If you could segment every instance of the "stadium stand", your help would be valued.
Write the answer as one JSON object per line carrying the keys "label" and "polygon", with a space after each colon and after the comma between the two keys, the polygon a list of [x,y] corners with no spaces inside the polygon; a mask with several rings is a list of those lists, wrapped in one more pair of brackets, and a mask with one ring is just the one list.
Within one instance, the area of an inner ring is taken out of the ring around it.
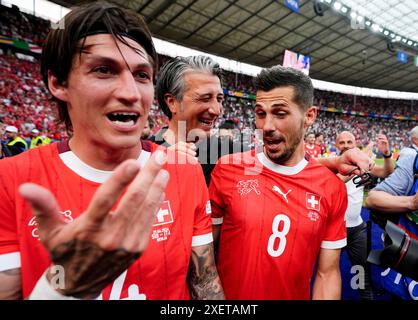
{"label": "stadium stand", "polygon": [[[356,96],[329,91],[315,90],[315,103],[320,109],[317,120],[312,129],[316,132],[323,132],[325,136],[325,141],[329,148],[333,147],[336,133],[343,130],[351,130],[355,135],[360,145],[367,145],[380,132],[384,132],[393,143],[393,148],[400,149],[409,143],[405,134],[410,129],[417,125],[416,121],[385,119],[370,117],[370,114],[397,116],[414,116],[414,106],[412,101]],[[7,125],[14,125],[22,130],[23,137],[27,138],[31,129],[35,128],[48,135],[51,139],[59,140],[67,136],[63,126],[55,124],[55,108],[49,101],[49,97],[40,76],[38,60],[31,62],[16,58],[10,48],[2,45],[4,53],[0,56],[0,123]],[[225,100],[223,115],[219,118],[215,128],[227,119],[233,120],[236,125],[237,129],[246,131],[254,129],[254,96],[253,77],[224,70],[224,90],[228,93]],[[0,22],[0,35],[40,45],[45,38],[51,22],[1,5]],[[155,99],[150,114],[154,121],[153,134],[167,124],[167,119],[159,108]],[[159,54],[159,66],[170,58]],[[346,112],[364,112],[367,116],[347,115]],[[248,98],[241,97],[243,92]],[[324,111],[331,108],[332,112]],[[35,59],[40,57],[35,54]],[[0,45],[5,42],[0,41]]]}
{"label": "stadium stand", "polygon": [[[35,48],[42,45],[50,27],[49,21],[0,5],[0,134],[4,134],[2,129],[7,126],[14,126],[18,128],[23,138],[28,139],[32,130],[36,129],[53,140],[58,141],[69,137],[63,124],[56,123],[56,109],[49,96],[41,77],[39,67],[39,55]],[[314,105],[318,106],[318,117],[310,131],[323,133],[329,155],[334,152],[335,137],[339,132],[347,130],[353,133],[360,147],[365,146],[376,139],[377,134],[383,133],[387,136],[395,155],[401,149],[410,144],[408,132],[418,124],[412,117],[416,116],[417,101],[389,99],[353,95],[315,89]],[[254,101],[255,101],[253,80],[251,76],[236,73],[224,70],[223,88],[226,94],[222,114],[217,121],[214,132],[225,120],[232,120],[241,133],[252,133],[255,128]],[[168,120],[159,107],[156,98],[151,107],[149,115],[153,122],[152,135],[168,124]],[[15,53],[21,53],[28,49],[32,62],[20,57]],[[21,46],[11,47],[10,41],[32,44],[25,49]],[[347,263],[343,267],[346,287],[348,282],[349,267]],[[159,54],[159,66],[165,63],[170,57]],[[345,288],[345,298],[352,298],[352,292]],[[368,211],[363,209],[364,220],[368,220]]]}

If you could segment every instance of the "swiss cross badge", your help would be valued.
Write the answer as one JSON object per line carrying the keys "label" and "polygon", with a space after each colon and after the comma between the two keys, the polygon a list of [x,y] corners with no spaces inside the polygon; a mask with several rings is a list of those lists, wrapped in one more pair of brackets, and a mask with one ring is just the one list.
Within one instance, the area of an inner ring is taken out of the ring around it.
{"label": "swiss cross badge", "polygon": [[316,194],[306,192],[306,205],[307,209],[313,210],[320,211],[320,206],[321,196],[320,196]]}
{"label": "swiss cross badge", "polygon": [[173,221],[173,217],[169,201],[164,201],[161,206],[155,218],[155,220],[153,226],[166,225],[164,224],[172,223]]}

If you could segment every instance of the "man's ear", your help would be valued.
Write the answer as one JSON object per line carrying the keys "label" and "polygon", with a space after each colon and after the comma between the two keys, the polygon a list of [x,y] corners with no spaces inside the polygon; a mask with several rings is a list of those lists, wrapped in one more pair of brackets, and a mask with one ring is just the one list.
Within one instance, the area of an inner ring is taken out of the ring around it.
{"label": "man's ear", "polygon": [[65,83],[64,84],[60,83],[55,75],[53,75],[51,71],[48,71],[48,87],[52,95],[56,98],[65,102],[68,102],[68,98],[67,89]]}
{"label": "man's ear", "polygon": [[305,111],[304,122],[305,128],[307,128],[311,126],[314,122],[316,120],[317,114],[317,107],[313,106],[311,106]]}
{"label": "man's ear", "polygon": [[173,115],[178,113],[179,112],[178,107],[179,109],[179,104],[176,98],[170,93],[166,93],[164,96],[164,99],[170,111]]}

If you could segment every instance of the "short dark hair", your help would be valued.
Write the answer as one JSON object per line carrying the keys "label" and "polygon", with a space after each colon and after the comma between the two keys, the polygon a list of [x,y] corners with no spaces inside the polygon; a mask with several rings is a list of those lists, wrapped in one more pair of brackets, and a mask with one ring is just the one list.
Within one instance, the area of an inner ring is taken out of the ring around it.
{"label": "short dark hair", "polygon": [[[84,46],[85,38],[90,35],[101,34],[111,34],[113,38],[134,49],[123,37],[128,37],[139,43],[145,50],[152,65],[154,70],[154,81],[158,62],[158,57],[153,43],[151,34],[143,18],[138,14],[131,10],[118,7],[108,3],[100,1],[91,3],[73,8],[61,21],[58,25],[63,27],[59,27],[51,30],[48,35],[43,49],[41,61],[41,72],[44,82],[48,89],[48,71],[50,71],[57,79],[60,84],[64,84],[67,79],[73,64],[75,55],[81,55]],[[52,100],[56,102],[58,106],[60,122],[65,123],[67,130],[71,130],[72,126],[66,103],[52,96]]]}
{"label": "short dark hair", "polygon": [[187,89],[184,79],[184,76],[187,72],[192,71],[211,74],[219,78],[222,86],[222,70],[219,64],[209,57],[208,56],[198,55],[199,56],[180,57],[176,57],[168,61],[160,68],[160,72],[157,80],[156,89],[159,105],[166,116],[171,120],[172,114],[165,100],[165,96],[168,92],[173,95],[177,101],[182,101],[184,93]]}
{"label": "short dark hair", "polygon": [[321,136],[324,136],[324,134],[320,132],[318,132],[315,134],[315,138],[317,138]]}
{"label": "short dark hair", "polygon": [[264,69],[258,74],[254,81],[254,84],[257,91],[269,91],[279,87],[290,86],[294,88],[294,94],[293,101],[297,104],[304,110],[313,105],[314,89],[310,77],[298,70],[292,68],[288,68],[280,66],[275,66],[270,68]]}

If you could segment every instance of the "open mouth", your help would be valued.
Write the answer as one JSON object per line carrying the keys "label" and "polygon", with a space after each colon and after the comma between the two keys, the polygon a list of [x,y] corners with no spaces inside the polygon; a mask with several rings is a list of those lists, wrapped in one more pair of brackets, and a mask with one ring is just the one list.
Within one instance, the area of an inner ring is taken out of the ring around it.
{"label": "open mouth", "polygon": [[263,143],[271,148],[278,148],[283,141],[284,143],[284,140],[283,139],[279,139],[269,140],[265,139]]}
{"label": "open mouth", "polygon": [[214,120],[213,119],[209,119],[199,118],[198,121],[204,126],[209,127],[213,127],[214,123]]}
{"label": "open mouth", "polygon": [[138,113],[132,112],[115,112],[107,114],[108,119],[115,124],[121,126],[125,126],[127,127],[134,126],[138,120],[140,116]]}

